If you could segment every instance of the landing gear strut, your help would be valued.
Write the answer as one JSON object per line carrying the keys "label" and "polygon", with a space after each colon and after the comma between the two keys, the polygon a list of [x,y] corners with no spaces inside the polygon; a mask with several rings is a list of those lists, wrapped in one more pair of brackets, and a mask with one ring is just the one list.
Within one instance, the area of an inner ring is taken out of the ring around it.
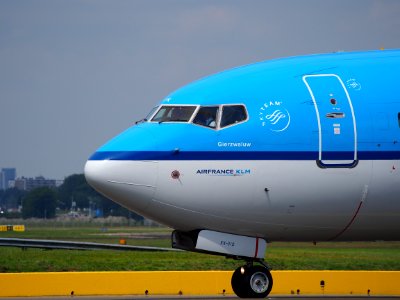
{"label": "landing gear strut", "polygon": [[271,274],[266,264],[262,262],[263,266],[257,265],[253,265],[253,261],[249,261],[245,266],[240,267],[235,270],[232,276],[231,282],[232,288],[236,295],[241,298],[263,298],[267,296],[270,292],[272,288],[273,282]]}

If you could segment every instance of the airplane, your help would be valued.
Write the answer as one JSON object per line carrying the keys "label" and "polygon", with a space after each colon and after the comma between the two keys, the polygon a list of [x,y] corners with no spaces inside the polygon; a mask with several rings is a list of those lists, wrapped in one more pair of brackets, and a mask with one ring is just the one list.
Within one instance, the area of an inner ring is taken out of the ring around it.
{"label": "airplane", "polygon": [[148,116],[101,146],[87,161],[84,172],[88,183],[99,192],[126,208],[174,229],[172,236],[172,247],[191,251],[220,255],[245,261],[232,275],[231,284],[236,296],[261,298],[266,297],[272,289],[273,281],[268,265],[264,260],[267,244],[273,241],[355,241],[400,240],[400,50],[328,53],[276,59],[231,69],[199,80],[185,86],[170,94],[151,110]]}

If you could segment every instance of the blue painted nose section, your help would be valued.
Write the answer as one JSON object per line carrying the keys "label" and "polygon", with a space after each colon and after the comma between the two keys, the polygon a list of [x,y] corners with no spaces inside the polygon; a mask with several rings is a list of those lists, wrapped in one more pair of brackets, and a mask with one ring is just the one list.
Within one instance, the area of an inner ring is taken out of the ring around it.
{"label": "blue painted nose section", "polygon": [[[147,210],[156,190],[156,185],[158,173],[158,164],[156,161],[138,160],[133,160],[126,156],[126,153],[138,152],[142,149],[150,146],[154,148],[154,139],[151,133],[138,126],[129,129],[104,145],[95,153],[89,159],[86,163],[84,172],[87,182],[97,191],[112,200],[127,208],[145,216],[148,215]],[[146,139],[142,138],[146,135]]]}

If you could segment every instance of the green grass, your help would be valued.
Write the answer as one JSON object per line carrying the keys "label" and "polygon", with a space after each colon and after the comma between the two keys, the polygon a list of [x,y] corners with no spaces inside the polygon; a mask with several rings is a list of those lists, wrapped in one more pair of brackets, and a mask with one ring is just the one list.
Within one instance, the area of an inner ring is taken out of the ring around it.
{"label": "green grass", "polygon": [[[217,256],[186,252],[133,252],[111,251],[51,250],[31,249],[23,250],[12,247],[0,247],[0,272],[91,271],[131,271],[174,270],[232,270],[241,265],[242,262]],[[267,250],[266,259],[273,270],[400,270],[400,242],[320,243],[316,245],[309,243],[279,243],[270,243]],[[42,239],[53,239],[75,241],[89,241],[105,243],[118,243],[120,238],[126,239],[128,245],[142,245],[147,246],[170,247],[170,229],[155,227],[130,227],[96,228],[91,227],[73,228],[61,228],[33,227],[22,233],[8,232],[0,232],[0,237],[12,237]]]}
{"label": "green grass", "polygon": [[281,243],[271,244],[270,256],[267,251],[267,259],[273,269],[311,270],[400,270],[400,243],[396,242],[378,242],[362,243],[358,242],[350,243],[321,243],[315,246],[311,244],[297,243]]}
{"label": "green grass", "polygon": [[111,227],[107,228],[83,227],[57,227],[53,228],[47,227],[32,227],[30,228],[26,228],[26,232],[0,232],[0,237],[7,238],[18,238],[41,239],[57,240],[78,241],[82,241],[104,243],[117,244],[120,239],[125,239],[129,245],[164,247],[170,247],[170,237],[171,229],[160,227]]}

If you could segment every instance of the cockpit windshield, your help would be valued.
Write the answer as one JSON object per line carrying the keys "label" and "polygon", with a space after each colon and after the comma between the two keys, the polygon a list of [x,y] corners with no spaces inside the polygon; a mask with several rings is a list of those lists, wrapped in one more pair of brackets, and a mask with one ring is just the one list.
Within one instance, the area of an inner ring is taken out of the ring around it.
{"label": "cockpit windshield", "polygon": [[145,119],[146,121],[149,120],[159,107],[160,106],[157,106],[153,107],[146,117]]}
{"label": "cockpit windshield", "polygon": [[135,124],[139,124],[145,122],[147,122],[155,112],[158,108],[158,106],[154,107],[152,109],[145,118],[142,119],[135,122]]}
{"label": "cockpit windshield", "polygon": [[150,122],[156,122],[160,123],[169,122],[178,122],[187,123],[191,122],[193,124],[209,128],[210,129],[219,130],[242,123],[248,120],[248,116],[246,108],[243,104],[225,104],[221,105],[202,106],[192,105],[163,105],[159,107],[155,107],[145,120],[147,122],[147,118],[151,118]]}
{"label": "cockpit windshield", "polygon": [[216,128],[217,123],[217,119],[219,107],[217,106],[206,106],[204,107],[200,107],[196,116],[193,121],[193,123],[199,125],[208,127],[212,128]]}
{"label": "cockpit windshield", "polygon": [[245,122],[248,118],[247,112],[245,106],[241,104],[225,104],[227,105],[213,106],[201,106],[198,110],[196,115],[193,120],[193,124],[219,130],[227,127],[236,125]]}
{"label": "cockpit windshield", "polygon": [[196,108],[196,106],[181,106],[163,105],[158,111],[152,119],[151,121],[154,122],[188,122],[191,118]]}
{"label": "cockpit windshield", "polygon": [[220,126],[222,128],[232,125],[243,122],[247,119],[247,114],[244,105],[224,105],[222,111]]}

